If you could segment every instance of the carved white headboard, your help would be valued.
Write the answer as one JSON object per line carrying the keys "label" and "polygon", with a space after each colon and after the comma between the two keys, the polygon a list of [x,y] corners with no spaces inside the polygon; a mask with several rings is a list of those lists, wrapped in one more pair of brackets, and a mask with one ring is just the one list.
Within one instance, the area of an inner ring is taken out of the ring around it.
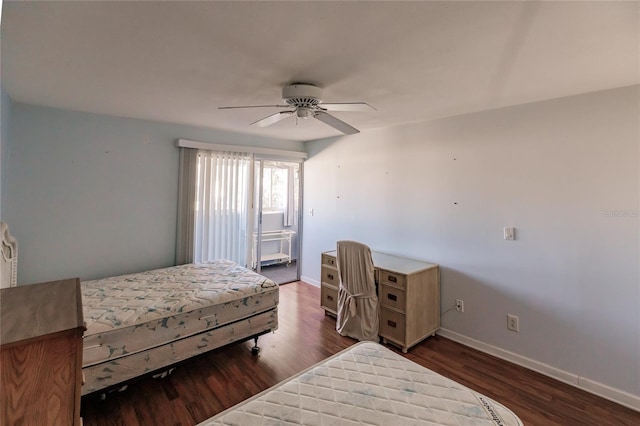
{"label": "carved white headboard", "polygon": [[18,244],[16,239],[10,235],[9,229],[7,223],[3,221],[0,221],[0,274],[0,288],[11,287],[15,287],[17,284],[17,272],[18,250]]}

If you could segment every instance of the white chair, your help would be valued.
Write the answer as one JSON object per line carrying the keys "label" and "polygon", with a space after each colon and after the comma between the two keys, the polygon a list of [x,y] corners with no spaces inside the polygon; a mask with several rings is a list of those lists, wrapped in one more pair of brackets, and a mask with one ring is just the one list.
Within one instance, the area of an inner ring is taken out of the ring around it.
{"label": "white chair", "polygon": [[6,222],[0,220],[0,288],[13,287],[17,286],[17,270],[18,248],[17,240],[12,236],[10,234],[8,226]]}
{"label": "white chair", "polygon": [[369,247],[361,243],[353,241],[337,241],[337,261],[339,282],[336,329],[341,336],[348,336],[361,341],[379,341],[378,332],[379,328],[378,301],[374,273],[374,267]]}

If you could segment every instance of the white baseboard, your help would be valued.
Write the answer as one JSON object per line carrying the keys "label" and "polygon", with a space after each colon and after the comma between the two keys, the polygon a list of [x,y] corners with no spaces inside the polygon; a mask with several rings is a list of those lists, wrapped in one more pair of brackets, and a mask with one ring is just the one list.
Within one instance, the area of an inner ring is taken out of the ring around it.
{"label": "white baseboard", "polygon": [[640,397],[586,378],[556,368],[551,366],[517,354],[482,342],[452,331],[447,329],[442,328],[436,333],[441,336],[499,358],[524,367],[591,393],[622,405],[640,412]]}
{"label": "white baseboard", "polygon": [[300,280],[312,285],[316,287],[320,287],[320,281],[315,280],[309,277],[301,276]]}

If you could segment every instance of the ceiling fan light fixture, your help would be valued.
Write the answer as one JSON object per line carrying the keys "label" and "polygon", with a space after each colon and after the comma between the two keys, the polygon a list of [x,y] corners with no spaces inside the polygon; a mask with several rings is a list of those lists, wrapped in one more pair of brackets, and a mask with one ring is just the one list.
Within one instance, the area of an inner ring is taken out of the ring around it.
{"label": "ceiling fan light fixture", "polygon": [[313,110],[307,107],[298,107],[296,111],[296,117],[302,119],[306,119],[313,116]]}

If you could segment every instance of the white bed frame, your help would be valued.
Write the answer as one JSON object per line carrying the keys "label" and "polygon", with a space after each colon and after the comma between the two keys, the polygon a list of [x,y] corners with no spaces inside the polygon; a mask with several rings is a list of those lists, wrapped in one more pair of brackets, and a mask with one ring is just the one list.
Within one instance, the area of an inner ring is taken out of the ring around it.
{"label": "white bed frame", "polygon": [[17,286],[17,273],[18,245],[17,240],[10,234],[8,225],[5,221],[0,221],[0,232],[1,236],[0,249],[1,253],[0,260],[0,288],[13,287]]}

